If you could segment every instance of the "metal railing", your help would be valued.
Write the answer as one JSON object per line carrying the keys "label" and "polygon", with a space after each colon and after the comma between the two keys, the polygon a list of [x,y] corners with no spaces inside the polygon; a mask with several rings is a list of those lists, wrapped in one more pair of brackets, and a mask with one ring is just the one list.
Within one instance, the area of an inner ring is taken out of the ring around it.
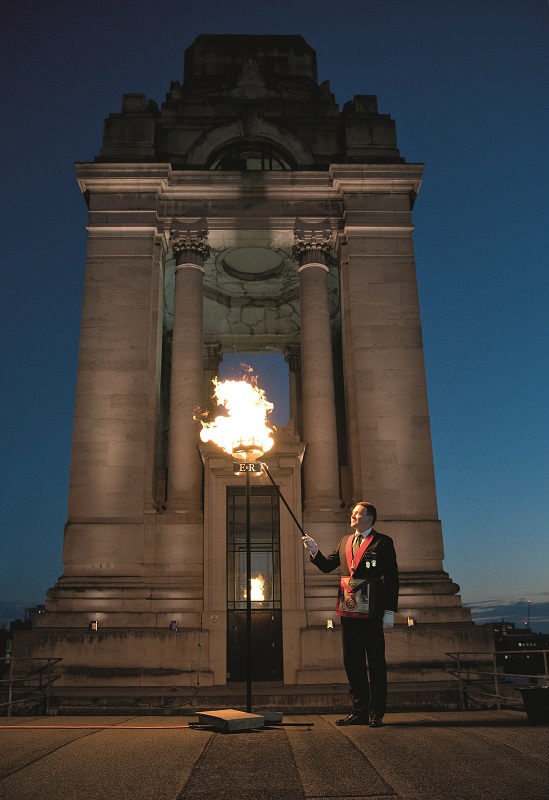
{"label": "metal railing", "polygon": [[32,658],[24,659],[7,656],[0,659],[0,715],[12,716],[14,708],[18,706],[35,707],[40,706],[44,715],[49,713],[51,690],[54,683],[60,676],[61,672],[54,672],[53,668],[63,659],[59,658]]}
{"label": "metal railing", "polygon": [[[447,668],[448,672],[458,679],[461,706],[463,710],[469,709],[470,703],[495,705],[498,710],[505,706],[522,706],[522,699],[516,698],[516,691],[534,682],[541,685],[549,685],[548,657],[549,650],[533,649],[526,654],[516,650],[494,651],[491,655],[481,652],[450,652],[445,654],[456,662]],[[529,673],[513,673],[505,671],[499,661],[501,657],[506,655],[521,656],[543,655],[544,672],[535,674]],[[478,697],[487,699],[478,701]]]}

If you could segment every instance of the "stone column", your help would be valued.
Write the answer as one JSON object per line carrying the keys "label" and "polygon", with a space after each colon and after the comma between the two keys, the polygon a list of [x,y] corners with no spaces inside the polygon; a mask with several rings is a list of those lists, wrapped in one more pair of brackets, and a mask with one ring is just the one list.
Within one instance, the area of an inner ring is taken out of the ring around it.
{"label": "stone column", "polygon": [[207,224],[204,218],[190,225],[185,225],[179,222],[170,228],[170,241],[176,258],[173,324],[168,465],[168,479],[167,510],[175,513],[193,514],[202,512],[202,465],[198,447],[200,425],[194,418],[201,405],[203,397],[203,286],[204,262],[209,253]]}
{"label": "stone column", "polygon": [[218,377],[220,364],[223,360],[223,352],[221,344],[217,343],[204,346],[203,353],[203,390],[202,409],[208,412],[210,416],[212,412],[217,410],[217,407],[213,400],[213,395],[214,387],[212,381]]}
{"label": "stone column", "polygon": [[298,219],[295,226],[293,255],[299,263],[301,308],[301,370],[302,374],[303,438],[306,446],[304,461],[304,512],[323,512],[339,510],[341,503],[340,498],[335,399],[333,376],[332,343],[328,295],[326,255],[330,247],[332,231],[328,220],[316,224],[306,223]]}
{"label": "stone column", "polygon": [[301,386],[301,352],[299,346],[289,346],[285,348],[284,355],[285,360],[289,367],[289,407],[290,417],[294,422],[294,428],[302,437],[302,409]]}

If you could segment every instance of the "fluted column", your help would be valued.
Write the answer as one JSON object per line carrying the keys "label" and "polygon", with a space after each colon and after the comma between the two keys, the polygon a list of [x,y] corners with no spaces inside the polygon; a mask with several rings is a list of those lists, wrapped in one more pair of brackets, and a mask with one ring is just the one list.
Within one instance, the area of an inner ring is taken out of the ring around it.
{"label": "fluted column", "polygon": [[172,512],[186,514],[202,512],[202,465],[198,447],[200,425],[194,418],[202,403],[203,395],[203,286],[204,262],[209,253],[207,222],[203,219],[189,225],[181,223],[174,224],[170,230],[170,241],[176,258],[173,323],[169,436],[167,509]]}
{"label": "fluted column", "polygon": [[332,232],[328,219],[321,223],[311,224],[296,219],[293,254],[299,264],[301,308],[301,370],[302,374],[303,438],[306,446],[304,461],[304,511],[309,512],[322,512],[340,510],[339,476],[331,330],[329,309],[326,255],[330,247]]}

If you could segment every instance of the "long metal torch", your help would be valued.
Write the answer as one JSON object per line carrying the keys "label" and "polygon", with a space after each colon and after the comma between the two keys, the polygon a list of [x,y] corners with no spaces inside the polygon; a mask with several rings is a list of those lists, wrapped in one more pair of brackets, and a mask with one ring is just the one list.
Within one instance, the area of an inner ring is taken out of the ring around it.
{"label": "long metal torch", "polygon": [[305,532],[295,516],[292,510],[288,504],[281,491],[277,484],[275,482],[269,470],[268,466],[264,462],[260,462],[262,467],[266,473],[277,492],[280,498],[286,507],[299,530],[302,536],[306,536]]}

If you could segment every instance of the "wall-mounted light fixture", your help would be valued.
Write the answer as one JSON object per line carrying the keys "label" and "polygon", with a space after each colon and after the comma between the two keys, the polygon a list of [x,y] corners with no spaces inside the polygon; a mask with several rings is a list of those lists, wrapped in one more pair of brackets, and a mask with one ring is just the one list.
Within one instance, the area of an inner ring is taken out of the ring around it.
{"label": "wall-mounted light fixture", "polygon": [[89,624],[89,630],[93,631],[97,631],[98,629],[98,621],[96,620],[91,620]]}
{"label": "wall-mounted light fixture", "polygon": [[408,616],[407,619],[407,624],[409,628],[415,627],[416,625],[416,621],[414,617]]}
{"label": "wall-mounted light fixture", "polygon": [[177,631],[178,629],[178,623],[176,620],[172,620],[170,623],[170,630],[173,631]]}
{"label": "wall-mounted light fixture", "polygon": [[326,625],[327,629],[334,629],[334,625],[333,620],[332,618],[328,618],[326,621]]}

